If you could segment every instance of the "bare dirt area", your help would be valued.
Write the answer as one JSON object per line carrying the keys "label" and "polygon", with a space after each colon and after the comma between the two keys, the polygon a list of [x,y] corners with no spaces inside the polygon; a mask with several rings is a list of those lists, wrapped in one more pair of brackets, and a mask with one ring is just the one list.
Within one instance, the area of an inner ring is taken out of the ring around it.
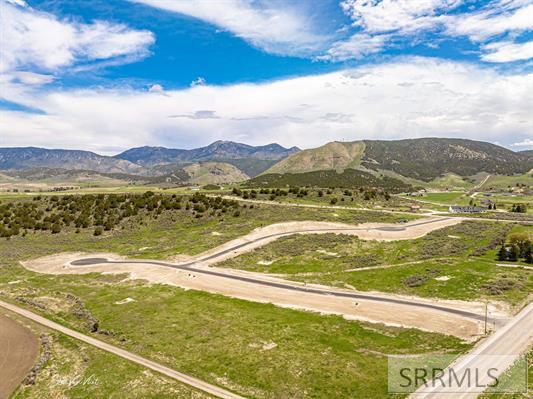
{"label": "bare dirt area", "polygon": [[[421,237],[434,230],[460,223],[461,219],[441,218],[427,218],[401,224],[381,223],[367,223],[358,225],[324,222],[295,222],[279,223],[256,229],[247,235],[196,256],[187,258],[179,257],[173,263],[144,260],[127,260],[115,254],[101,253],[92,254],[76,253],[63,253],[23,262],[23,266],[35,272],[53,274],[84,274],[97,272],[107,274],[127,274],[129,279],[138,279],[153,283],[167,284],[189,289],[195,289],[247,300],[274,304],[280,306],[319,312],[326,314],[339,314],[347,318],[382,323],[397,326],[411,327],[453,335],[467,339],[474,339],[483,331],[483,324],[477,315],[483,315],[485,305],[479,302],[449,301],[402,297],[396,295],[377,293],[359,293],[353,290],[314,285],[307,285],[282,279],[276,276],[215,267],[214,264],[257,248],[286,235],[328,233],[355,235],[364,240],[405,240]],[[490,311],[494,317],[507,318],[510,310],[502,304],[492,304]],[[468,312],[470,315],[443,311],[441,307]],[[365,298],[355,298],[344,293],[364,294]],[[322,292],[310,292],[302,287],[317,289]],[[89,258],[87,262],[73,262]]]}
{"label": "bare dirt area", "polygon": [[0,398],[8,398],[16,388],[20,385],[31,369],[39,353],[39,342],[37,338],[30,329],[0,313]]}
{"label": "bare dirt area", "polygon": [[426,235],[435,230],[461,223],[459,218],[425,218],[402,224],[396,223],[368,223],[352,225],[342,223],[307,221],[278,223],[256,229],[248,234],[193,257],[185,258],[181,256],[170,259],[177,262],[199,262],[198,266],[208,266],[240,255],[265,245],[282,237],[294,234],[324,234],[328,233],[352,235],[364,240],[390,241],[415,239]]}
{"label": "bare dirt area", "polygon": [[[106,263],[105,254],[95,254],[67,253],[33,260],[24,263],[24,267],[37,272],[55,274],[82,274],[98,272],[108,274],[128,274],[130,279],[141,279],[151,283],[167,284],[188,289],[194,289],[262,303],[272,303],[278,306],[317,312],[325,314],[338,314],[350,319],[382,323],[395,326],[410,327],[453,335],[470,340],[476,339],[482,331],[483,326],[480,320],[449,313],[434,308],[382,301],[381,298],[405,299],[418,303],[448,307],[478,314],[483,314],[484,304],[475,302],[449,301],[440,301],[417,298],[412,298],[376,293],[364,293],[371,295],[374,299],[360,299],[289,289],[280,286],[259,284],[245,280],[230,278],[236,276],[298,287],[316,288],[321,290],[348,293],[357,293],[351,290],[333,289],[329,287],[314,285],[304,285],[256,273],[237,271],[213,267],[208,269],[182,270],[163,265],[154,264],[149,261],[121,261],[121,263]],[[71,262],[89,257],[99,259],[94,264],[84,265],[72,265]],[[505,309],[491,308],[491,314],[506,317]],[[208,272],[217,272],[216,276]]]}

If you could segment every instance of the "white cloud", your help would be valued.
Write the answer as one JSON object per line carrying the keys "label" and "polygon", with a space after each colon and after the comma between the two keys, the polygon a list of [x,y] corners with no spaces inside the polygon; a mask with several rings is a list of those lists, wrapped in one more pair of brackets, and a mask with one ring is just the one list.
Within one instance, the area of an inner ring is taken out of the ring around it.
{"label": "white cloud", "polygon": [[316,57],[318,60],[337,61],[344,61],[350,59],[359,59],[367,55],[380,52],[385,45],[390,36],[386,35],[377,35],[373,36],[366,34],[359,33],[353,35],[348,39],[344,41],[339,41],[333,44],[330,49],[327,50],[326,54]]}
{"label": "white cloud", "polygon": [[151,85],[149,89],[149,92],[154,93],[164,93],[164,89],[162,85],[158,84],[153,84],[155,85]]}
{"label": "white cloud", "polygon": [[21,71],[17,71],[12,73],[12,75],[15,81],[21,83],[25,85],[38,85],[47,84],[53,82],[55,79],[53,75],[33,73],[34,72]]}
{"label": "white cloud", "polygon": [[513,146],[518,147],[533,147],[533,139],[524,139],[523,141],[512,144]]}
{"label": "white cloud", "polygon": [[45,110],[45,115],[6,111],[0,113],[0,146],[27,145],[79,148],[101,151],[111,147],[129,147],[143,145],[163,145],[177,147],[190,147],[203,145],[218,139],[236,140],[256,144],[276,141],[288,146],[314,147],[331,140],[382,139],[433,136],[459,137],[500,142],[507,145],[533,137],[533,115],[530,110],[533,99],[533,74],[502,74],[494,70],[468,64],[440,61],[416,57],[379,65],[369,65],[333,73],[288,79],[258,84],[242,84],[222,86],[198,86],[183,90],[167,90],[164,96],[146,91],[92,89],[72,91],[38,92],[19,94],[17,99],[26,106]]}
{"label": "white cloud", "polygon": [[498,63],[526,60],[533,58],[533,41],[522,43],[516,43],[504,41],[505,42],[494,42],[484,46],[481,48],[486,52],[481,58],[485,61]]}
{"label": "white cloud", "polygon": [[461,3],[461,0],[345,0],[340,4],[346,14],[350,16],[354,22],[354,25],[362,27],[366,32],[373,33],[379,33],[397,31],[408,32],[433,27],[438,21],[434,18],[438,13],[452,9]]}
{"label": "white cloud", "polygon": [[521,0],[498,0],[490,3],[483,10],[471,13],[460,14],[443,18],[447,28],[447,34],[455,36],[468,36],[471,40],[478,41],[482,41],[494,36],[510,32],[517,33],[533,29],[533,5],[530,0],[525,1]]}
{"label": "white cloud", "polygon": [[[344,0],[341,4],[342,9],[352,20],[355,27],[359,29],[359,33],[353,36],[365,37],[366,43],[373,44],[370,48],[371,52],[378,52],[395,38],[416,39],[419,32],[431,32],[441,37],[468,37],[471,41],[482,44],[482,50],[491,52],[481,56],[482,60],[490,62],[511,62],[532,58],[529,44],[514,44],[510,40],[520,34],[533,29],[533,0],[495,0],[487,3],[480,9],[456,12],[456,8],[465,2],[457,0]],[[357,42],[349,41],[335,43],[329,52],[341,51],[345,56],[350,53],[342,50]],[[486,43],[499,35],[510,35],[508,41],[492,44]],[[389,36],[385,42],[382,37],[384,33]],[[341,56],[340,61],[351,57]],[[354,53],[360,55],[355,46]],[[361,49],[365,49],[364,44]]]}
{"label": "white cloud", "polygon": [[8,4],[9,3],[23,7],[27,7],[28,5],[26,1],[22,0],[7,0]]}
{"label": "white cloud", "polygon": [[319,8],[319,2],[309,3],[307,9],[286,3],[268,1],[238,0],[211,1],[199,0],[181,0],[177,1],[159,0],[129,0],[139,3],[200,19],[228,31],[258,47],[271,53],[295,55],[302,55],[313,52],[322,47],[328,36],[319,33],[318,24],[314,24],[311,8]]}
{"label": "white cloud", "polygon": [[99,21],[89,24],[84,24],[72,21],[61,20],[50,14],[39,12],[29,7],[23,7],[23,2],[16,2],[19,6],[0,0],[0,46],[2,53],[0,60],[0,72],[7,73],[14,70],[31,69],[53,72],[80,62],[99,60],[125,56],[138,58],[147,54],[148,48],[154,41],[153,33],[146,31],[133,30],[123,25]]}
{"label": "white cloud", "polygon": [[205,85],[206,83],[206,82],[205,78],[201,77],[198,77],[190,83],[190,87],[201,86]]}

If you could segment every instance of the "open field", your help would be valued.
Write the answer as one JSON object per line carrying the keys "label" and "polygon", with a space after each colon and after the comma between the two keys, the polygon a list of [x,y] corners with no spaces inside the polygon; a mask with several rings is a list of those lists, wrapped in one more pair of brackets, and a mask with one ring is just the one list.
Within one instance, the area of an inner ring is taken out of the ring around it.
{"label": "open field", "polygon": [[[32,298],[36,303],[55,304],[38,312],[50,315],[52,319],[87,331],[83,321],[72,314],[64,293],[70,293],[83,299],[86,308],[99,321],[100,339],[113,343],[179,370],[238,392],[245,396],[264,397],[296,396],[305,391],[305,396],[318,397],[354,397],[370,390],[373,397],[386,397],[386,354],[437,351],[459,353],[470,347],[454,338],[412,330],[351,322],[335,316],[326,316],[280,308],[266,304],[259,304],[176,288],[138,283],[119,283],[121,277],[65,276],[50,278],[37,275],[30,277],[34,291]],[[134,299],[123,304],[125,297]],[[43,297],[50,298],[44,303]]]}
{"label": "open field", "polygon": [[470,197],[464,192],[447,192],[437,193],[431,192],[426,194],[422,197],[420,199],[427,201],[439,203],[447,205],[466,205],[470,202]]}
{"label": "open field", "polygon": [[[339,316],[328,316],[225,297],[214,294],[155,284],[140,280],[124,280],[125,275],[43,275],[26,270],[17,262],[65,251],[114,252],[133,258],[165,258],[178,254],[195,255],[241,236],[260,226],[289,219],[352,223],[397,221],[407,217],[393,214],[304,208],[285,210],[273,206],[257,205],[240,209],[240,217],[196,218],[184,209],[163,212],[155,218],[144,215],[143,219],[128,220],[99,236],[94,236],[91,229],[83,229],[78,233],[67,227],[57,234],[39,231],[0,240],[0,249],[5,256],[0,261],[0,296],[48,317],[55,321],[89,334],[97,322],[97,337],[168,366],[247,396],[263,398],[284,397],[360,397],[367,394],[374,398],[386,397],[386,354],[432,352],[461,353],[471,347],[457,338],[413,329],[386,326],[346,320]],[[146,389],[145,397],[172,397],[171,392],[183,392],[182,397],[194,397],[189,390],[167,384],[156,390],[158,377],[122,361],[101,354],[83,362],[84,368],[77,372],[65,371],[65,375],[81,375],[87,377],[103,364],[109,363],[109,369],[124,370],[124,379],[98,374],[106,384],[103,391],[91,385],[77,385],[70,390],[54,388],[53,373],[44,373],[35,388],[24,388],[19,397],[37,397],[59,392],[68,397],[98,397],[97,392],[118,392],[128,388],[126,378],[129,374],[137,382],[132,389]],[[403,242],[406,256],[424,253],[424,246],[417,241],[427,239],[439,248],[443,242],[433,236],[438,230],[422,238]],[[324,238],[325,242],[317,241],[324,251],[330,252],[330,234],[287,237],[268,245],[265,249],[289,239],[311,239]],[[483,239],[483,244],[503,226],[489,223]],[[385,245],[402,245],[398,243],[363,241],[369,245],[383,245],[384,261],[391,249]],[[475,249],[474,240],[449,239],[453,242],[467,241],[468,250]],[[416,295],[443,296],[439,294],[414,291]],[[396,288],[384,287],[383,292],[402,292]],[[451,291],[448,298],[459,299],[461,295]],[[361,242],[357,237],[334,236]],[[44,370],[53,370],[55,359]],[[318,252],[315,244],[314,254],[334,256]],[[410,243],[415,243],[413,252],[409,252]],[[467,236],[469,231],[453,231]],[[348,274],[343,266],[336,270]],[[332,285],[340,285],[335,281],[326,281]],[[387,280],[376,273],[376,279]],[[84,347],[74,342],[74,348]]]}
{"label": "open field", "polygon": [[493,188],[494,189],[505,189],[516,186],[516,184],[522,184],[531,186],[533,178],[530,173],[526,173],[519,175],[508,176],[500,175],[491,175],[488,179],[479,189],[485,190]]}
{"label": "open field", "polygon": [[38,338],[34,335],[32,331],[20,323],[5,316],[0,313],[0,398],[9,397],[12,393],[26,377],[33,366],[39,353],[39,345]]}
{"label": "open field", "polygon": [[[498,240],[509,230],[509,226],[491,222],[479,222],[467,221],[460,224],[432,232],[425,237],[410,241],[384,242],[365,242],[353,237],[328,235],[286,237],[252,252],[224,262],[219,266],[279,275],[305,282],[354,287],[359,290],[370,290],[449,299],[477,300],[487,298],[506,301],[513,304],[523,301],[531,290],[533,282],[532,276],[525,271],[503,269],[497,266],[495,258]],[[507,288],[496,294],[489,295],[491,285],[498,284],[508,283]],[[524,226],[516,226],[515,231],[530,229]]]}
{"label": "open field", "polygon": [[[248,232],[260,225],[288,219],[315,220],[356,223],[365,221],[390,222],[404,217],[389,214],[348,212],[305,209],[292,210],[288,215],[275,207],[243,208],[239,218],[228,217],[223,220],[193,217],[183,210],[161,215],[156,219],[146,218],[141,226],[128,224],[95,237],[89,229],[76,234],[70,228],[55,234],[40,232],[0,240],[0,250],[5,255],[0,261],[0,297],[27,307],[60,323],[87,333],[94,327],[94,319],[98,321],[99,338],[246,396],[270,398],[283,396],[300,397],[353,397],[369,393],[374,397],[386,397],[386,354],[437,351],[460,353],[471,347],[456,338],[417,330],[348,321],[338,316],[327,316],[223,297],[218,295],[137,281],[123,281],[124,276],[76,275],[48,276],[27,271],[19,265],[19,261],[64,251],[114,251],[132,257],[163,258],[178,253],[194,255]],[[160,377],[68,339],[56,337],[60,345],[59,354],[48,363],[35,387],[24,388],[17,397],[41,397],[59,393],[68,397],[98,397],[99,393],[130,391],[140,396],[165,397],[181,391],[185,398],[193,394],[167,382],[156,390]],[[69,389],[53,386],[56,371],[62,375],[88,377],[95,374],[103,386],[77,385]],[[64,359],[77,359],[71,368]],[[101,370],[101,364],[106,364],[107,374]],[[129,388],[127,378],[135,381]],[[88,354],[80,359],[79,352]]]}
{"label": "open field", "polygon": [[7,310],[0,308],[0,314],[5,314],[12,320],[22,323],[31,330],[34,335],[43,337],[46,342],[44,346],[41,342],[41,353],[38,358],[45,360],[44,365],[37,373],[34,385],[22,384],[11,396],[15,399],[34,399],[64,397],[81,398],[103,398],[118,397],[120,392],[128,392],[130,397],[165,398],[174,398],[207,399],[209,396],[170,379],[74,339],[42,326]]}

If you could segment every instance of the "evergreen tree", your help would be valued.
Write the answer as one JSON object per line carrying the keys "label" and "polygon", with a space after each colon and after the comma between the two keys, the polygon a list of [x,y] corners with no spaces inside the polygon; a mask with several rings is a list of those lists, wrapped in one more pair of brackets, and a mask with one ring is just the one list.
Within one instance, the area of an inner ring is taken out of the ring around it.
{"label": "evergreen tree", "polygon": [[498,252],[497,257],[499,261],[506,261],[507,259],[507,250],[504,243],[501,247],[499,251]]}
{"label": "evergreen tree", "polygon": [[529,247],[526,252],[524,259],[526,263],[531,264],[533,264],[533,256],[532,249],[533,248]]}
{"label": "evergreen tree", "polygon": [[514,245],[513,244],[510,248],[508,255],[508,260],[514,262],[518,261],[519,254],[519,250],[518,246]]}

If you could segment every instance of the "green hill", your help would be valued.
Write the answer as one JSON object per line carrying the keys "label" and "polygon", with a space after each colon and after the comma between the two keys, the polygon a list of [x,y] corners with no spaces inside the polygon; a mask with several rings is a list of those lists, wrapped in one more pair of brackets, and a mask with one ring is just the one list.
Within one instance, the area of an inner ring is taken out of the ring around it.
{"label": "green hill", "polygon": [[412,186],[400,180],[386,176],[377,176],[373,174],[353,169],[346,169],[340,173],[334,170],[327,170],[298,173],[286,173],[282,174],[274,173],[261,175],[249,180],[245,185],[249,187],[272,187],[303,186],[317,187],[326,188],[330,187],[347,188],[357,188],[361,187],[368,188],[381,188],[393,192],[402,192],[414,190]]}
{"label": "green hill", "polygon": [[348,168],[358,168],[365,149],[365,144],[361,141],[356,142],[332,142],[318,148],[306,150],[296,153],[280,161],[263,173],[299,173],[320,170],[340,170]]}
{"label": "green hill", "polygon": [[390,141],[368,140],[347,143],[333,142],[318,148],[301,151],[279,162],[263,173],[299,173],[320,170],[341,170],[347,168],[353,168],[376,174],[391,172],[400,178],[413,179],[424,182],[430,182],[443,176],[452,174],[462,177],[472,176],[482,172],[501,175],[523,174],[533,168],[533,159],[526,153],[518,153],[490,143],[461,139],[429,138]]}

